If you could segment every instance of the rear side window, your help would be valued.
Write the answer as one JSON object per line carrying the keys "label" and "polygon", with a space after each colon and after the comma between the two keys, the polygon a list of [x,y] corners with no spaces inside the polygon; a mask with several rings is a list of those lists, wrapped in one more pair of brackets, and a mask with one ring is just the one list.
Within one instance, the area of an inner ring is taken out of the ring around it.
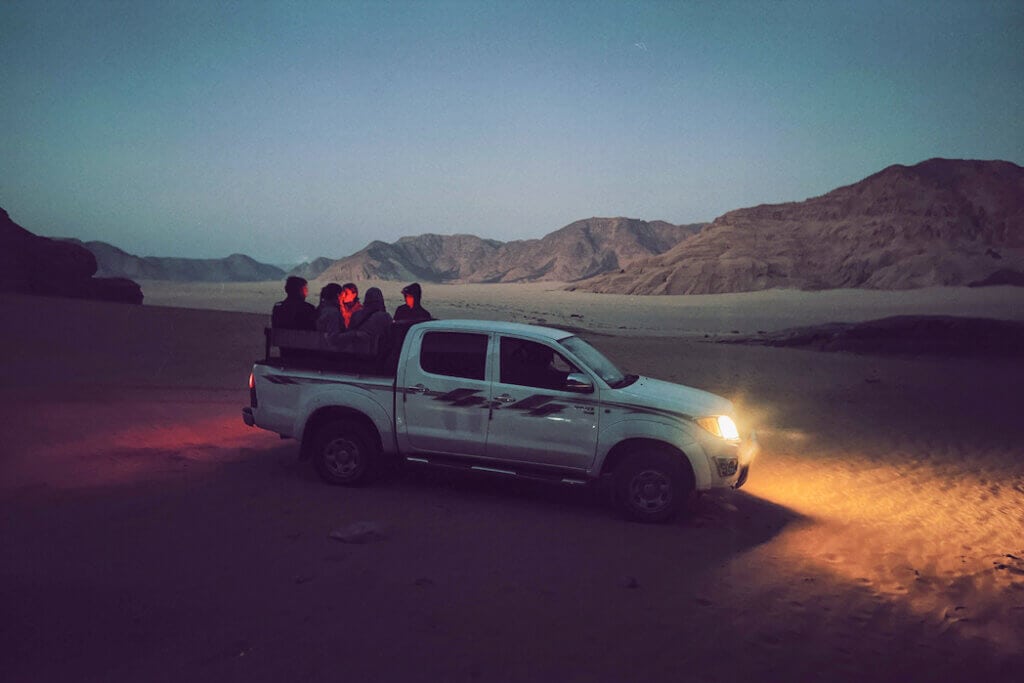
{"label": "rear side window", "polygon": [[485,373],[488,336],[481,334],[446,332],[428,332],[423,338],[420,354],[420,365],[423,371],[433,374],[480,380],[485,379]]}

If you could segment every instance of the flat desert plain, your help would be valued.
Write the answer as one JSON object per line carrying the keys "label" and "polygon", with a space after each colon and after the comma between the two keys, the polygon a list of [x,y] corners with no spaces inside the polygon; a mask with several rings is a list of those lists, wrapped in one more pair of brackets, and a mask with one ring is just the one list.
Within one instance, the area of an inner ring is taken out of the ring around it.
{"label": "flat desert plain", "polygon": [[[963,681],[1016,679],[1024,669],[1024,425],[1020,415],[1024,368],[1018,358],[861,355],[708,343],[703,338],[838,320],[869,319],[905,312],[1021,317],[1021,293],[1008,289],[722,295],[726,299],[599,297],[534,285],[426,289],[425,305],[440,317],[510,318],[580,327],[624,369],[714,391],[734,400],[743,430],[757,429],[763,448],[744,489],[702,497],[690,515],[663,526],[622,522],[604,505],[599,492],[429,472],[404,471],[370,487],[344,490],[322,484],[291,442],[242,424],[250,362],[262,354],[262,328],[279,285],[145,285],[147,306],[1,295],[0,436],[0,665],[8,681],[865,681]],[[364,543],[343,543],[330,535],[358,525],[376,530]],[[394,306],[400,284],[388,283],[385,293]]]}

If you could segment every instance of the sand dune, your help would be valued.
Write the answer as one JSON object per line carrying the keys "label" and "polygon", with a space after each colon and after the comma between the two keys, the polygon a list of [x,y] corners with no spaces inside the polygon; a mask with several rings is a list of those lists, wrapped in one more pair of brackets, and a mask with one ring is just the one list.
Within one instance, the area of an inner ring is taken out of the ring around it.
{"label": "sand dune", "polygon": [[[264,314],[218,312],[3,295],[0,310],[12,324],[0,339],[0,441],[0,605],[6,627],[0,650],[7,680],[401,680],[405,681],[976,680],[1016,677],[1024,663],[1024,430],[1019,419],[1020,363],[981,358],[899,358],[701,343],[682,337],[599,336],[595,341],[627,369],[720,392],[736,401],[743,429],[757,428],[765,450],[743,491],[703,498],[692,517],[664,527],[621,523],[591,492],[431,474],[408,474],[362,490],[325,487],[295,455],[295,445],[241,424],[250,359],[261,352]],[[376,524],[384,536],[376,543],[352,546],[329,538],[331,531],[362,520]],[[479,290],[462,301],[467,311],[483,310],[487,302]],[[716,318],[694,307],[689,316],[705,323]]]}

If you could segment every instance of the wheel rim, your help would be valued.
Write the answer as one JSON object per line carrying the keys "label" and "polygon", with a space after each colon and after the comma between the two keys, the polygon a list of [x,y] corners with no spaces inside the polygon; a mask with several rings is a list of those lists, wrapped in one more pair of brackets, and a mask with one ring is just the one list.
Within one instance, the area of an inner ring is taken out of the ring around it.
{"label": "wheel rim", "polygon": [[631,505],[638,510],[648,513],[654,513],[659,512],[671,504],[672,496],[672,482],[669,476],[662,472],[655,470],[644,470],[633,477],[630,483],[629,498]]}
{"label": "wheel rim", "polygon": [[344,479],[352,478],[359,472],[362,466],[362,453],[358,444],[349,438],[340,437],[332,440],[324,447],[323,460],[326,467],[332,475]]}

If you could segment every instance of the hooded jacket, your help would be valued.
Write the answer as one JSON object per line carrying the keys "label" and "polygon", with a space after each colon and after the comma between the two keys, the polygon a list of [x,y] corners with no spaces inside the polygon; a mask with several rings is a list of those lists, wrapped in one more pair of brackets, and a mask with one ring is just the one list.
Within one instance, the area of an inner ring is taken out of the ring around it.
{"label": "hooded jacket", "polygon": [[413,300],[413,304],[411,307],[405,304],[397,308],[393,319],[397,322],[415,322],[431,320],[432,316],[421,304],[422,291],[421,286],[417,283],[413,283],[402,289],[402,294],[411,296]]}
{"label": "hooded jacket", "polygon": [[334,350],[362,355],[376,355],[382,339],[388,334],[392,320],[386,310],[383,295],[379,288],[374,287],[367,290],[364,297],[362,309],[353,314],[349,328],[345,332],[326,335],[327,342]]}

